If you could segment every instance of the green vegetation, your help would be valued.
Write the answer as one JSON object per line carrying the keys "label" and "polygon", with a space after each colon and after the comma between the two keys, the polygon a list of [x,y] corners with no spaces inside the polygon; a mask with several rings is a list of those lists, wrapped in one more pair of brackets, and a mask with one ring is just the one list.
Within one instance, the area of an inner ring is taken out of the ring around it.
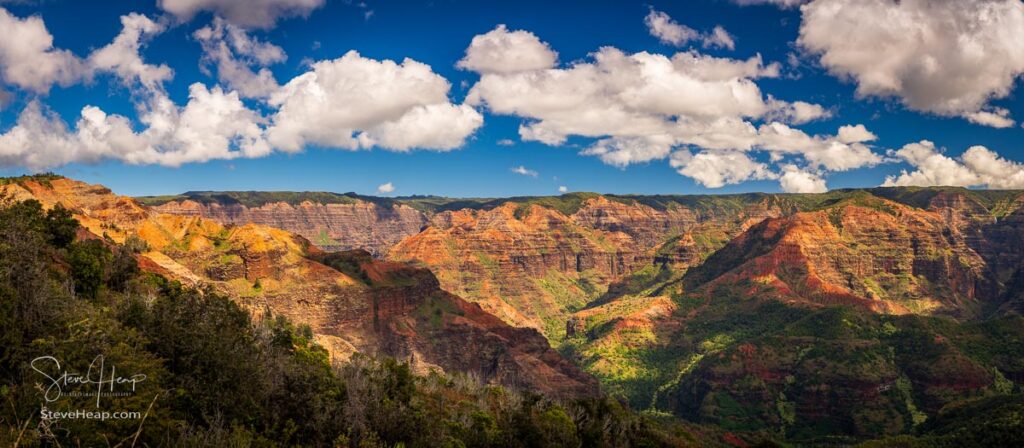
{"label": "green vegetation", "polygon": [[0,177],[0,185],[19,184],[29,181],[39,182],[48,186],[51,181],[64,178],[64,176],[50,172],[37,174],[17,176],[15,177]]}
{"label": "green vegetation", "polygon": [[354,279],[362,282],[367,285],[371,284],[371,280],[361,266],[362,264],[372,262],[372,255],[363,250],[353,250],[349,251],[333,252],[325,253],[316,260],[339,271]]}
{"label": "green vegetation", "polygon": [[[538,292],[544,294],[532,300],[528,295],[525,299],[531,302],[526,307],[516,303],[514,298],[506,298],[515,309],[531,309],[536,311],[543,325],[543,333],[552,345],[556,346],[564,339],[566,332],[566,314],[581,309],[599,294],[592,278],[596,273],[592,270],[582,272],[577,275],[568,275],[557,270],[551,269],[546,272],[545,276],[534,280]],[[552,306],[553,301],[556,305]]]}
{"label": "green vegetation", "polygon": [[911,435],[901,435],[860,444],[857,448],[936,448],[1024,446],[1024,395],[1016,394],[969,401],[943,410],[933,419],[920,427]]}
{"label": "green vegetation", "polygon": [[[835,443],[848,444],[888,434],[922,434],[951,409],[984,397],[1008,396],[1022,392],[1020,372],[1024,372],[1024,317],[1010,317],[961,324],[948,318],[915,316],[887,316],[845,307],[814,309],[795,307],[771,299],[770,288],[757,297],[749,296],[750,282],[718,286],[714,290],[674,295],[678,310],[666,321],[656,321],[652,329],[611,330],[616,320],[648,305],[652,295],[678,290],[679,276],[659,277],[648,271],[639,271],[616,296],[602,299],[600,313],[590,315],[563,350],[600,379],[606,391],[654,415],[674,415],[696,423],[744,432],[767,432],[782,440],[799,444]],[[1009,418],[1003,431],[1022,421],[1024,414],[1016,414],[1016,424]],[[938,446],[963,440],[959,434]]]}
{"label": "green vegetation", "polygon": [[338,246],[340,243],[334,239],[329,236],[326,230],[321,230],[313,240],[313,243],[319,247],[323,248],[324,247]]}
{"label": "green vegetation", "polygon": [[973,190],[960,187],[880,187],[867,190],[874,195],[922,209],[927,209],[931,201],[940,193],[950,193],[961,194],[974,201],[996,216],[1002,216],[1011,201],[1021,196],[1022,192],[1018,190]]}
{"label": "green vegetation", "polygon": [[463,315],[463,312],[459,309],[449,300],[433,296],[428,298],[416,311],[417,318],[428,320],[431,328],[436,329],[441,327],[443,323],[443,316],[447,314],[450,315]]}

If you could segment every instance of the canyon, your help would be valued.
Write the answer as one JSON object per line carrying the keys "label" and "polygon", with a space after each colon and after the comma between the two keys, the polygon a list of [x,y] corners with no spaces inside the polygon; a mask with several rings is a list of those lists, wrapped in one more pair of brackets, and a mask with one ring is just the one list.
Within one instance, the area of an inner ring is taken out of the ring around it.
{"label": "canyon", "polygon": [[378,353],[409,362],[417,370],[472,371],[488,381],[558,395],[611,394],[635,408],[737,432],[778,431],[788,441],[813,441],[838,435],[852,440],[917,431],[971,400],[994,399],[1020,390],[1024,377],[1024,191],[971,191],[959,188],[883,188],[833,191],[820,194],[748,194],[705,196],[645,196],[575,193],[552,197],[455,199],[433,197],[381,198],[317,192],[196,192],[164,197],[124,198],[100,187],[61,179],[6,186],[5,195],[70,207],[94,236],[120,242],[137,236],[150,246],[139,258],[146,269],[192,285],[210,285],[228,294],[255,315],[281,314],[312,327],[318,341],[340,360],[359,352]]}

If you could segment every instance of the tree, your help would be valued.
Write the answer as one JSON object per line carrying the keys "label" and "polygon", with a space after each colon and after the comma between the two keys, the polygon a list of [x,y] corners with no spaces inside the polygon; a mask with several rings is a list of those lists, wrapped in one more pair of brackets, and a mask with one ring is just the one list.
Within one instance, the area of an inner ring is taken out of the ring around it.
{"label": "tree", "polygon": [[47,231],[51,244],[59,248],[66,248],[74,241],[79,224],[70,211],[58,203],[46,213],[45,222]]}
{"label": "tree", "polygon": [[121,246],[115,251],[110,265],[106,283],[111,289],[123,292],[128,282],[139,274],[138,264],[131,250],[125,246]]}
{"label": "tree", "polygon": [[106,270],[112,259],[112,254],[100,240],[90,240],[71,244],[68,256],[68,261],[72,269],[72,277],[74,281],[76,293],[90,299],[96,298],[105,280]]}

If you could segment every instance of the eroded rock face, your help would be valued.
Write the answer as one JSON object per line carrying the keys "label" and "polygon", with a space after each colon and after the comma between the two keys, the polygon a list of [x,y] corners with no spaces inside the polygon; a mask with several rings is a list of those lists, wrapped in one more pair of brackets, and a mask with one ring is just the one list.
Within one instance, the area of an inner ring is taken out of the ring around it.
{"label": "eroded rock face", "polygon": [[978,290],[986,288],[985,260],[967,244],[967,237],[949,225],[942,215],[875,198],[863,205],[851,204],[764,221],[735,239],[687,276],[688,286],[714,290],[720,286],[747,285],[745,293],[817,305],[845,304],[865,307],[882,313],[942,313],[964,318],[978,316],[981,311]]}
{"label": "eroded rock face", "polygon": [[536,205],[524,207],[514,203],[508,203],[490,210],[464,210],[440,213],[432,219],[432,225],[420,233],[402,241],[391,250],[389,259],[422,262],[436,273],[444,289],[479,303],[483,309],[516,326],[535,328],[551,338],[558,339],[564,334],[565,320],[571,309],[580,308],[602,292],[610,282],[651,261],[650,255],[631,237],[623,232],[602,230],[584,226],[558,211]]}
{"label": "eroded rock face", "polygon": [[1010,195],[992,206],[990,210],[973,198],[961,192],[941,192],[930,200],[927,208],[943,216],[955,233],[962,235],[966,244],[984,260],[986,276],[991,280],[978,293],[988,297],[1003,295],[1008,300],[1013,300],[1017,294],[1018,285],[1024,285],[1024,195]]}
{"label": "eroded rock face", "polygon": [[253,223],[283,229],[303,236],[321,248],[327,250],[365,249],[375,255],[382,255],[393,245],[405,237],[418,233],[427,222],[426,216],[413,208],[400,204],[388,206],[357,200],[350,204],[324,204],[307,201],[294,205],[283,202],[269,203],[261,206],[249,207],[241,204],[201,203],[191,200],[169,202],[153,207],[157,212],[187,216],[199,216],[215,220],[222,223],[239,225]]}
{"label": "eroded rock face", "polygon": [[661,211],[639,203],[628,204],[603,197],[598,197],[587,201],[581,209],[571,216],[574,223],[586,227],[611,232],[620,232],[630,236],[638,246],[644,249],[650,249],[663,244],[668,236],[682,233],[695,226],[701,217],[695,212],[683,207],[672,207]]}

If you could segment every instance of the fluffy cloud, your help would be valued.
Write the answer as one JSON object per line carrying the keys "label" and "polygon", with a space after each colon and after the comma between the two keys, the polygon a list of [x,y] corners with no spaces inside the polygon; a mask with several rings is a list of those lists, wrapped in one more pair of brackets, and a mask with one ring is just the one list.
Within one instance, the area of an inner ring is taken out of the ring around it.
{"label": "fluffy cloud", "polygon": [[291,80],[269,98],[269,104],[277,108],[267,133],[272,145],[285,151],[295,152],[310,144],[351,150],[374,147],[403,151],[415,148],[450,150],[462,145],[471,134],[482,125],[483,117],[471,106],[450,104],[447,95],[451,85],[446,79],[434,73],[429,66],[408,58],[399,64],[389,60],[379,61],[363,57],[351,50],[341,58],[314,63],[310,71]]}
{"label": "fluffy cloud", "polygon": [[657,11],[652,8],[644,20],[650,34],[666,44],[681,47],[692,41],[700,41],[705,48],[720,48],[735,49],[735,44],[733,38],[723,27],[717,26],[709,33],[703,34],[689,27],[678,23],[667,14],[663,12]]}
{"label": "fluffy cloud", "polygon": [[1007,128],[1011,127],[1016,123],[1013,119],[1009,117],[1009,111],[1004,108],[994,107],[987,111],[979,111],[965,114],[964,117],[969,121],[978,124],[998,128]]}
{"label": "fluffy cloud", "polygon": [[[770,152],[778,159],[788,154],[799,154],[806,160],[810,168],[831,171],[844,171],[878,164],[883,161],[881,157],[860,141],[844,142],[842,134],[838,136],[809,136],[804,132],[776,122],[763,125],[759,128],[758,146]],[[870,134],[861,124],[856,127],[845,127],[839,131],[845,134],[845,138],[855,140],[869,138],[866,134],[857,135],[862,129],[864,133]]]}
{"label": "fluffy cloud", "polygon": [[733,36],[730,34],[721,26],[716,25],[711,32],[702,38],[703,45],[707,48],[726,48],[731,50],[735,49],[735,44]]}
{"label": "fluffy cloud", "polygon": [[47,93],[54,84],[67,85],[77,82],[86,74],[84,64],[69,51],[53,48],[53,37],[48,31],[42,19],[37,16],[28,17],[23,19],[13,16],[5,8],[0,8],[0,78],[7,83],[37,93]]}
{"label": "fluffy cloud", "polygon": [[843,143],[855,143],[873,141],[877,139],[877,136],[868,130],[861,124],[856,125],[849,125],[841,126],[837,135],[837,140]]}
{"label": "fluffy cloud", "polygon": [[714,123],[719,118],[759,117],[770,110],[753,78],[778,74],[776,69],[763,66],[759,56],[743,62],[689,53],[680,53],[671,58],[644,52],[628,55],[615,48],[605,47],[593,54],[594,63],[578,63],[568,68],[511,73],[483,73],[479,82],[472,87],[467,97],[467,104],[486,106],[495,113],[524,116],[533,120],[519,128],[523,140],[534,140],[549,144],[560,144],[570,135],[597,137],[608,135],[642,137],[661,133],[686,134],[696,137],[714,138],[711,133],[722,130],[730,134],[736,129],[728,123]]}
{"label": "fluffy cloud", "polygon": [[663,159],[670,154],[675,144],[675,137],[665,134],[640,137],[620,137],[608,138],[599,140],[591,146],[580,152],[584,155],[591,155],[599,157],[604,163],[622,168],[632,164],[646,162]]}
{"label": "fluffy cloud", "polygon": [[0,7],[0,77],[7,83],[35,93],[47,93],[54,84],[66,86],[78,83],[100,73],[112,73],[126,86],[149,90],[160,89],[162,84],[171,79],[173,73],[169,66],[145,64],[140,54],[141,47],[152,37],[161,33],[166,29],[164,24],[156,22],[141,14],[133,13],[121,17],[122,29],[112,42],[92,52],[87,58],[83,59],[66,50],[53,47],[53,39],[41,18],[33,17],[22,19],[13,16]]}
{"label": "fluffy cloud", "polygon": [[287,58],[283,49],[270,43],[260,41],[249,36],[246,31],[217,17],[211,24],[194,32],[193,37],[200,42],[203,52],[202,63],[215,65],[219,80],[231,89],[237,91],[245,98],[267,98],[279,88],[278,84],[267,66],[282,62]]}
{"label": "fluffy cloud", "polygon": [[189,20],[200,12],[208,11],[236,25],[248,28],[270,28],[274,26],[278,19],[297,16],[306,16],[311,12],[324,4],[326,0],[248,0],[244,1],[232,0],[158,0],[158,6],[165,11],[175,16],[180,20],[185,21]]}
{"label": "fluffy cloud", "polygon": [[790,103],[770,99],[769,102],[771,109],[767,115],[768,119],[786,122],[793,124],[802,124],[817,120],[831,117],[831,112],[820,105],[801,101],[797,101]]}
{"label": "fluffy cloud", "polygon": [[457,63],[457,67],[481,73],[511,73],[525,71],[539,70],[554,67],[557,62],[557,53],[551,50],[547,44],[542,42],[532,33],[525,31],[508,31],[505,25],[498,25],[495,29],[485,34],[475,36],[465,53],[465,57]]}
{"label": "fluffy cloud", "polygon": [[783,167],[783,172],[779,179],[780,185],[783,191],[789,193],[821,193],[828,191],[825,180],[816,174],[802,170],[795,166],[791,165],[787,165]]}
{"label": "fluffy cloud", "polygon": [[[524,141],[537,141],[550,145],[563,145],[571,135],[594,139],[580,154],[598,157],[605,163],[621,168],[667,158],[678,172],[712,188],[753,179],[777,179],[780,173],[769,164],[754,161],[749,152],[768,152],[771,163],[796,165],[820,179],[827,171],[842,171],[881,163],[882,159],[866,143],[875,137],[861,125],[841,128],[842,136],[810,136],[784,123],[797,124],[831,116],[823,106],[804,102],[785,102],[763,94],[755,81],[759,78],[779,76],[778,64],[765,65],[759,55],[745,60],[712,57],[689,50],[669,56],[644,52],[630,54],[605,46],[591,55],[591,61],[578,61],[568,66],[509,71],[483,70],[479,81],[470,89],[465,103],[488,108],[492,113],[523,117],[519,132]],[[699,149],[695,155],[681,146]],[[536,44],[546,49],[547,45],[535,39]],[[492,54],[495,60],[502,60],[501,54]]]}
{"label": "fluffy cloud", "polygon": [[524,166],[520,165],[511,169],[512,172],[520,175],[537,178],[539,174],[537,171],[529,169]]}
{"label": "fluffy cloud", "polygon": [[778,176],[771,172],[765,164],[754,161],[744,153],[735,151],[702,151],[696,154],[692,154],[686,150],[680,150],[671,154],[670,165],[683,175],[692,178],[697,182],[709,188],[719,188],[727,184],[733,184],[755,179],[774,179]]}
{"label": "fluffy cloud", "polygon": [[251,158],[265,156],[272,151],[263,135],[262,116],[244,106],[236,92],[226,92],[218,87],[210,89],[199,83],[193,83],[189,89],[189,102],[182,108],[178,108],[166,97],[155,97],[151,111],[142,115],[139,120],[148,127],[141,135],[151,142],[144,150],[123,158],[129,163],[146,164],[156,163],[168,166],[178,166],[185,163],[202,162],[215,159]]}
{"label": "fluffy cloud", "polygon": [[907,0],[867,0],[852,2],[841,0],[817,0],[803,6],[799,44],[811,53],[820,55],[820,62],[834,74],[857,82],[857,93],[862,96],[895,96],[911,109],[947,116],[963,116],[978,124],[1000,127],[1012,125],[1013,121],[1002,111],[989,106],[990,99],[1007,97],[1016,78],[1024,72],[1024,4],[1017,0],[973,0],[951,1]]}
{"label": "fluffy cloud", "polygon": [[973,146],[956,159],[941,153],[931,141],[923,140],[917,143],[907,144],[893,154],[917,169],[910,172],[905,170],[898,176],[888,176],[882,186],[927,186],[942,185],[1007,189],[1017,189],[1024,188],[1024,164],[1008,160],[983,146]]}
{"label": "fluffy cloud", "polygon": [[377,187],[377,192],[382,194],[391,193],[395,191],[395,188],[392,182],[388,182],[383,184],[382,184]]}
{"label": "fluffy cloud", "polygon": [[114,73],[127,86],[138,85],[150,90],[159,89],[162,84],[172,78],[173,74],[172,70],[166,65],[153,65],[145,63],[140,54],[141,47],[147,41],[165,30],[165,25],[155,22],[142,14],[132,13],[121,17],[122,30],[111,43],[93,52],[88,58],[88,65],[91,70]]}
{"label": "fluffy cloud", "polygon": [[651,35],[656,37],[664,43],[676,46],[681,46],[692,40],[696,40],[699,36],[698,32],[684,25],[681,25],[674,21],[668,14],[651,9],[644,21]]}
{"label": "fluffy cloud", "polygon": [[55,114],[48,111],[37,102],[33,102],[21,112],[14,127],[0,135],[0,165],[23,166],[33,170],[40,170],[70,163],[90,163],[105,159],[119,160],[133,164],[160,164],[168,166],[178,166],[185,163],[242,157],[259,157],[271,152],[263,138],[258,116],[243,105],[236,94],[224,92],[217,87],[211,90],[198,83],[190,86],[190,99],[184,107],[175,106],[166,96],[157,95],[139,119],[147,128],[141,132],[135,132],[129,119],[120,115],[109,115],[93,105],[84,107],[73,131]]}
{"label": "fluffy cloud", "polygon": [[568,191],[568,187],[563,185],[564,186],[559,186],[558,189],[559,193],[567,193]]}

